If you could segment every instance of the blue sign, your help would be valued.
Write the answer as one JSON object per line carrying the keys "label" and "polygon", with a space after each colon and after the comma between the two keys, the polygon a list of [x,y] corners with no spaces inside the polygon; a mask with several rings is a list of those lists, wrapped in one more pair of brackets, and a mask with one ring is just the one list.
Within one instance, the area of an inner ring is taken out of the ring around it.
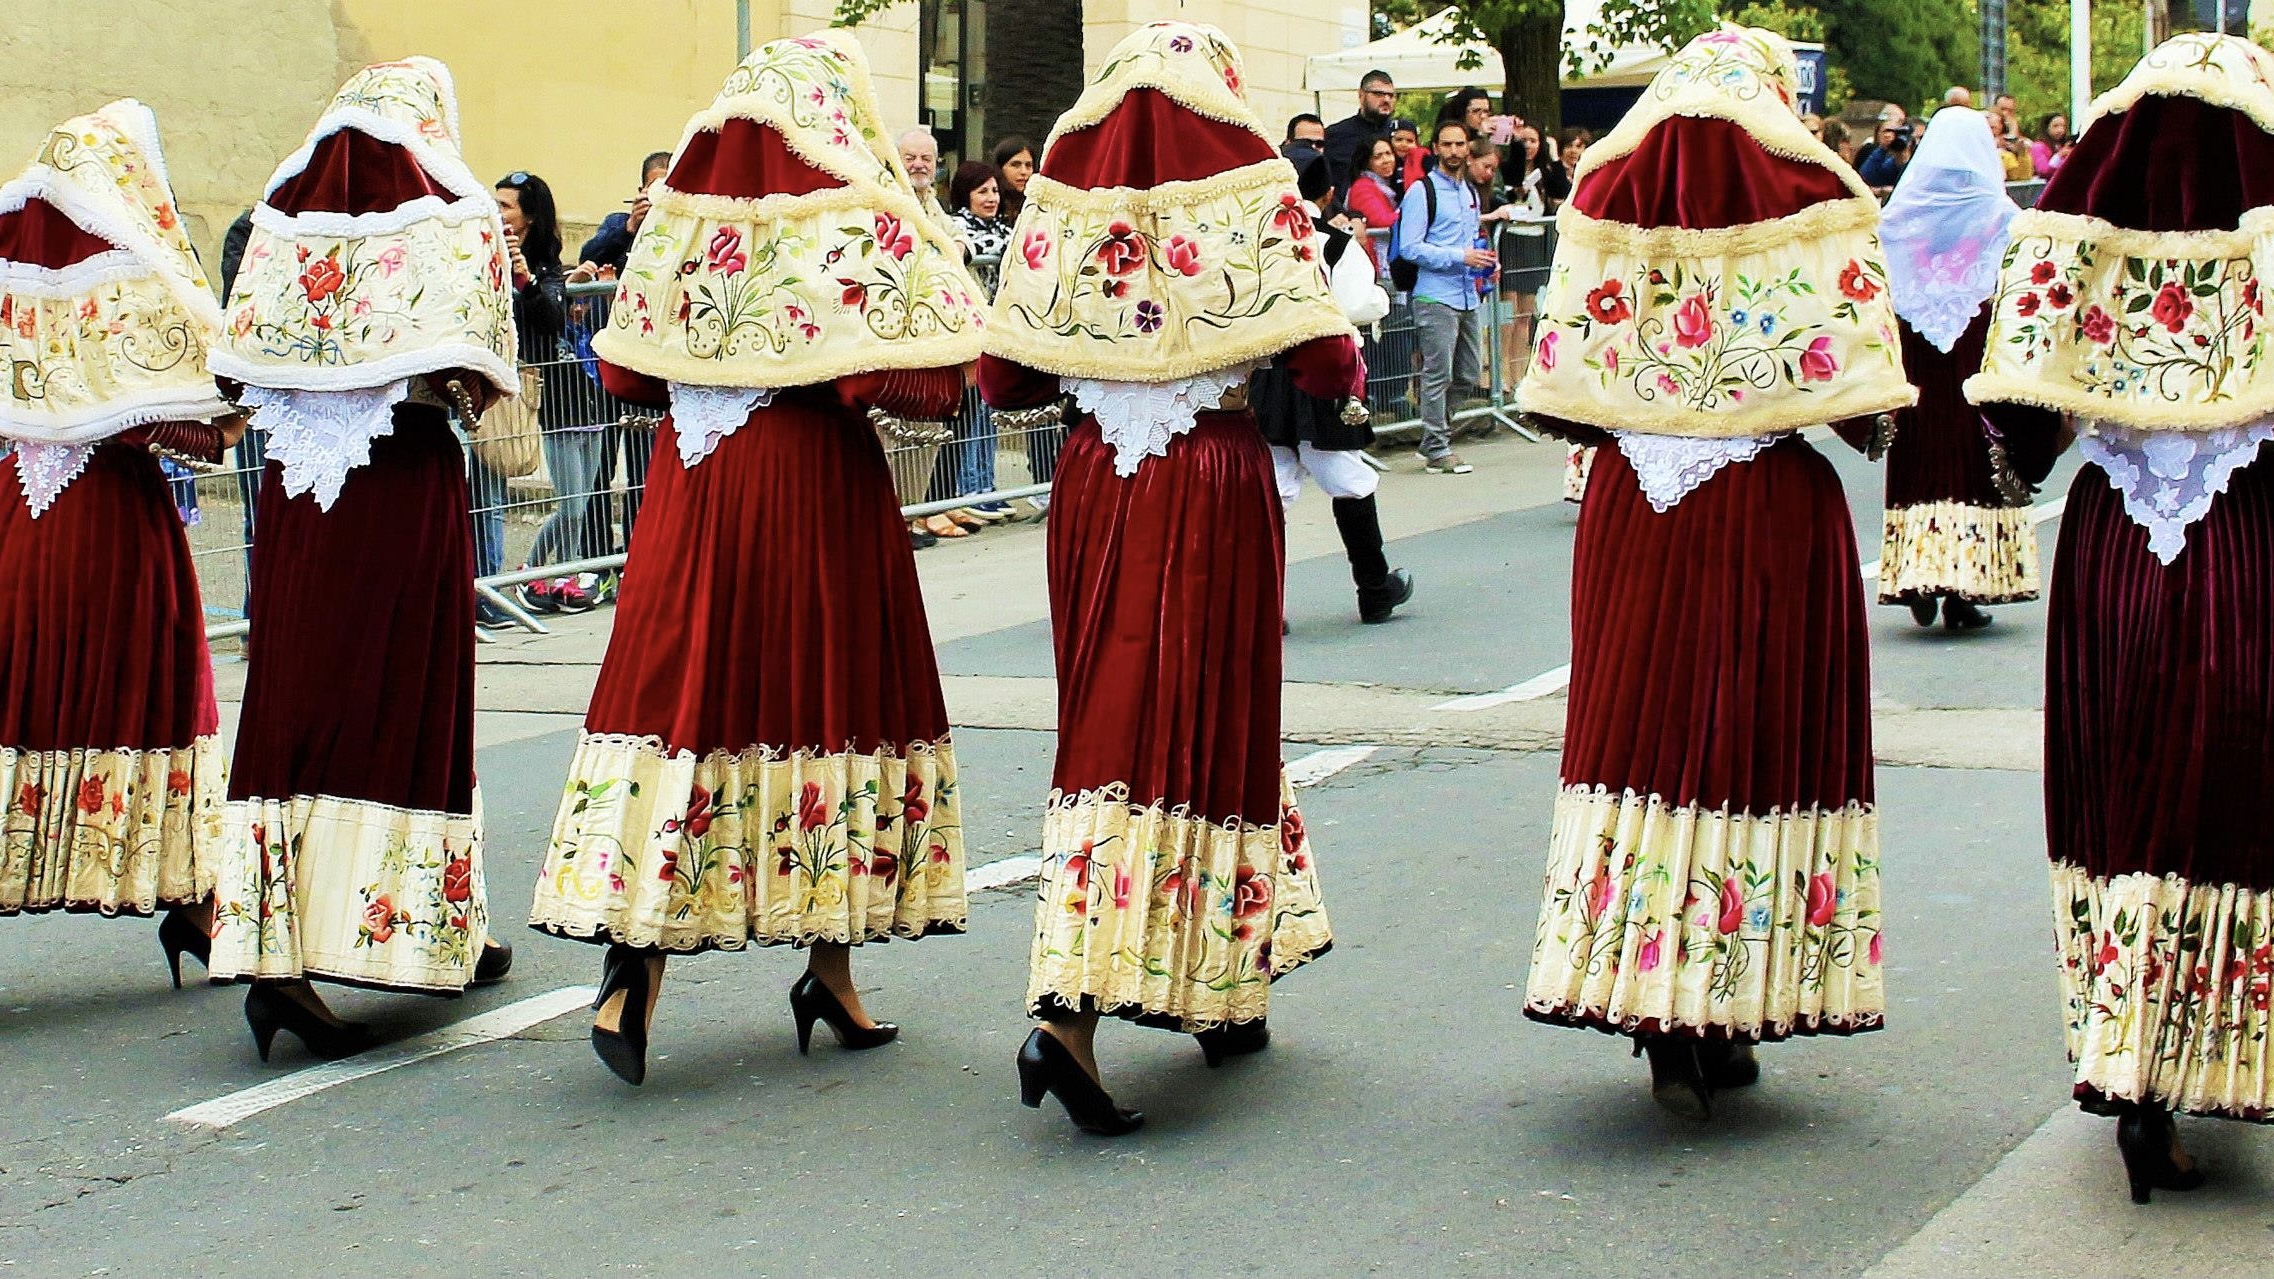
{"label": "blue sign", "polygon": [[1795,49],[1798,68],[1798,81],[1799,111],[1803,114],[1823,115],[1825,104],[1825,72],[1826,52],[1821,49]]}

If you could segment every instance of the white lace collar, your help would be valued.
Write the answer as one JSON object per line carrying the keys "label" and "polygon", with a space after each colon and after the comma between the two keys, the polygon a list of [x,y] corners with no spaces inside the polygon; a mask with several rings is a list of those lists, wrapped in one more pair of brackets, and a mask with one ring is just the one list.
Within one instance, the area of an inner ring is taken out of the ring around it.
{"label": "white lace collar", "polygon": [[682,466],[690,469],[713,452],[724,439],[745,424],[753,412],[770,405],[778,389],[703,385],[674,382],[669,383],[672,419]]}
{"label": "white lace collar", "polygon": [[246,387],[241,400],[253,411],[251,424],[266,432],[266,455],[280,463],[285,491],[290,497],[313,493],[320,508],[328,511],[337,500],[349,471],[368,462],[372,441],[390,433],[394,423],[393,408],[410,396],[410,380],[401,379],[376,388],[340,391],[309,391]]}
{"label": "white lace collar", "polygon": [[2078,449],[2084,459],[2101,468],[2122,496],[2127,515],[2149,533],[2148,549],[2167,566],[2185,549],[2187,528],[2207,515],[2215,497],[2224,491],[2233,472],[2253,461],[2263,443],[2274,438],[2274,417],[2249,424],[2211,432],[2137,431],[2102,422],[2078,438]]}
{"label": "white lace collar", "polygon": [[20,482],[30,516],[35,519],[45,513],[64,489],[81,474],[97,445],[67,445],[19,441],[14,445]]}
{"label": "white lace collar", "polygon": [[1629,432],[1612,432],[1620,451],[1634,468],[1640,485],[1655,511],[1663,513],[1675,506],[1681,499],[1730,463],[1748,461],[1791,432],[1760,436],[1713,439]]}
{"label": "white lace collar", "polygon": [[1134,476],[1146,456],[1165,457],[1172,438],[1192,431],[1198,413],[1217,409],[1228,391],[1247,380],[1260,363],[1247,363],[1168,382],[1127,382],[1063,377],[1062,387],[1073,394],[1081,410],[1097,418],[1103,439],[1115,449],[1115,474],[1125,477]]}

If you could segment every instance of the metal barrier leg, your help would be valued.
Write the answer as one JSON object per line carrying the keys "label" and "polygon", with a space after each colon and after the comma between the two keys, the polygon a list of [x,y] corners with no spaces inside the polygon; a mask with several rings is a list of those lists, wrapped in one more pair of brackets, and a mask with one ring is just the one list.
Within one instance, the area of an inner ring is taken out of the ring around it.
{"label": "metal barrier leg", "polygon": [[504,613],[520,627],[537,634],[550,634],[549,628],[535,618],[514,600],[494,586],[476,580],[475,585],[476,593]]}

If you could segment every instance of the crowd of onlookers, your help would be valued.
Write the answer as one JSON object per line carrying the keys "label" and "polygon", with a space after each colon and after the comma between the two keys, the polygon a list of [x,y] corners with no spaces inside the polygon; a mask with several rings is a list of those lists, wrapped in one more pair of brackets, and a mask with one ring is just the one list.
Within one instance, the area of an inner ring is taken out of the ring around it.
{"label": "crowd of onlookers", "polygon": [[[1881,108],[1870,135],[1854,134],[1844,125],[1812,114],[1803,118],[1811,131],[1848,161],[1867,185],[1884,198],[1899,182],[1910,161],[1922,129],[1901,104],[1890,103]],[[1984,111],[1996,135],[2007,182],[2018,183],[2049,180],[2066,159],[2075,142],[2066,114],[2057,111],[2040,117],[2032,127],[2026,126],[2018,101],[2011,94],[1997,94]],[[1974,106],[1974,93],[1960,85],[1947,91],[1941,106]]]}

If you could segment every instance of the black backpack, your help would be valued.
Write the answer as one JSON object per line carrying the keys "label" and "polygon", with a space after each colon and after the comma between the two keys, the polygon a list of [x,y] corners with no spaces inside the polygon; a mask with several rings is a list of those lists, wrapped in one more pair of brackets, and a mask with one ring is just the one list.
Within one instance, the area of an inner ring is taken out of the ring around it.
{"label": "black backpack", "polygon": [[[1403,247],[1394,231],[1389,272],[1392,285],[1398,292],[1411,293],[1418,281],[1419,263],[1403,255]],[[1438,201],[1431,175],[1425,172],[1420,179],[1427,207],[1428,217],[1423,234],[1433,227],[1438,211]],[[1400,218],[1396,228],[1403,229],[1402,200],[1400,206]]]}

